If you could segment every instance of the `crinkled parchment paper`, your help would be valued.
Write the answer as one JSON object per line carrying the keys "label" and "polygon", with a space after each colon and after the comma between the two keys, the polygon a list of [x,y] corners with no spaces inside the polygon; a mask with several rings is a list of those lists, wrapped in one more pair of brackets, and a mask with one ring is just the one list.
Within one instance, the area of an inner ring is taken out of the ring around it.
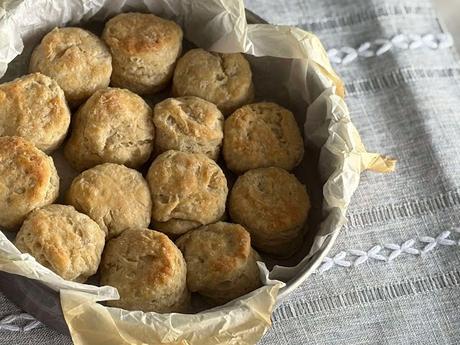
{"label": "crinkled parchment paper", "polygon": [[[255,344],[270,326],[270,317],[277,300],[296,287],[314,271],[333,243],[345,219],[346,210],[359,181],[361,172],[367,169],[379,172],[388,172],[394,169],[395,161],[386,157],[367,152],[356,129],[351,122],[348,110],[343,99],[345,91],[342,82],[332,69],[326,53],[317,37],[297,28],[264,24],[247,25],[243,0],[143,0],[130,1],[122,0],[8,0],[0,4],[0,75],[10,79],[26,73],[29,53],[44,34],[56,26],[76,25],[91,20],[101,21],[119,12],[134,11],[152,12],[180,23],[188,40],[205,49],[221,52],[243,52],[248,53],[255,76],[256,92],[262,99],[267,98],[278,101],[293,110],[299,123],[304,124],[306,145],[320,151],[318,169],[323,191],[321,223],[312,231],[316,231],[311,247],[300,262],[293,267],[276,266],[269,272],[264,265],[259,265],[265,286],[226,305],[192,315],[132,312],[102,306],[96,302],[119,298],[116,289],[109,287],[99,287],[65,281],[39,264],[29,254],[21,254],[4,234],[0,232],[0,270],[39,280],[60,293],[63,311],[74,342],[78,345],[111,344]],[[59,168],[61,158],[54,156]],[[21,58],[11,61],[22,52]],[[68,178],[60,170],[61,178]]]}

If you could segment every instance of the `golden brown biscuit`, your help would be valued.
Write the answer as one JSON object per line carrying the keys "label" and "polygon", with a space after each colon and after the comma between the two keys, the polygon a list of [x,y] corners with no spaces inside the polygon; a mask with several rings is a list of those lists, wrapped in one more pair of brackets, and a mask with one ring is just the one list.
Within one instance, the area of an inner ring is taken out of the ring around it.
{"label": "golden brown biscuit", "polygon": [[47,153],[54,151],[61,144],[65,137],[70,123],[70,113],[62,90],[55,81],[48,77],[39,73],[34,73],[0,85],[0,136],[19,136],[28,140],[38,148]]}
{"label": "golden brown biscuit", "polygon": [[56,28],[43,37],[41,42],[35,49],[32,54],[29,68],[31,72],[40,72],[54,79],[64,91],[67,100],[71,106],[76,106],[84,101],[97,90],[109,86],[110,78],[112,71],[112,58],[108,49],[102,41],[96,36],[90,32],[77,27],[67,27],[65,28]]}
{"label": "golden brown biscuit", "polygon": [[153,204],[152,219],[155,228],[173,236],[180,235],[192,229],[220,220],[225,211],[225,205],[228,192],[227,181],[220,167],[212,160],[203,154],[187,153],[170,150],[158,156],[149,169],[147,179],[151,191]]}
{"label": "golden brown biscuit", "polygon": [[156,130],[155,146],[158,153],[161,153],[171,149],[184,152],[199,153],[203,153],[213,160],[217,160],[222,142],[223,136],[223,123],[224,119],[222,114],[215,105],[197,97],[190,96],[175,98],[169,98],[157,104],[154,109],[154,115],[153,120]]}
{"label": "golden brown biscuit", "polygon": [[109,241],[104,252],[101,267],[101,283],[116,287],[120,295],[120,301],[108,301],[108,305],[129,310],[141,310],[145,312],[153,311],[158,313],[179,312],[187,312],[189,307],[190,297],[186,284],[186,265],[181,252],[167,236],[157,231],[146,229],[129,229],[116,238]]}
{"label": "golden brown biscuit", "polygon": [[99,90],[88,99],[80,108],[74,117],[71,136],[65,147],[65,157],[74,168],[81,171],[102,163],[113,163],[122,164],[132,168],[138,168],[148,160],[153,149],[154,141],[154,127],[152,119],[152,110],[142,98],[126,89],[108,88]]}
{"label": "golden brown biscuit", "polygon": [[0,138],[0,228],[8,230],[16,230],[21,224],[28,213],[36,208],[51,204],[57,198],[59,191],[59,178],[52,158],[47,155],[38,149],[31,143],[20,137],[12,137],[6,136]]}
{"label": "golden brown biscuit", "polygon": [[261,283],[259,276],[259,270],[257,265],[258,255],[251,247],[250,235],[241,225],[222,222],[217,222],[191,231],[180,237],[177,241],[177,245],[183,254],[187,265],[187,284],[191,292],[197,292],[209,298],[218,304],[222,304],[241,296],[260,287]]}
{"label": "golden brown biscuit", "polygon": [[274,166],[290,171],[301,162],[304,152],[303,142],[299,128],[292,113],[288,110],[274,103],[263,102],[243,106],[226,119],[224,127],[224,134],[223,155],[228,168],[236,173],[242,173],[251,169]]}
{"label": "golden brown biscuit", "polygon": [[129,89],[139,94],[149,94],[159,91],[165,87],[171,78],[176,61],[182,50],[182,30],[176,23],[158,17],[152,14],[136,13],[122,13],[111,19],[106,24],[102,37],[109,47],[113,57],[113,64],[112,85]]}
{"label": "golden brown biscuit", "polygon": [[173,82],[173,92],[174,96],[197,96],[213,103],[226,115],[245,104],[251,102],[254,96],[254,90],[252,80],[252,74],[249,63],[241,53],[225,54],[208,52],[202,49],[194,49],[189,51],[179,59],[174,73]]}
{"label": "golden brown biscuit", "polygon": [[67,193],[66,197],[67,203],[74,206],[77,210],[86,214],[96,221],[100,227],[110,238],[118,235],[122,232],[129,228],[140,228],[147,227],[150,222],[152,204],[149,189],[147,183],[139,172],[121,165],[106,163],[97,166],[83,172],[74,179]]}
{"label": "golden brown biscuit", "polygon": [[94,275],[98,268],[105,243],[105,234],[93,220],[87,216],[76,211],[72,206],[56,205],[50,205],[35,210],[28,215],[16,237],[16,246],[23,252],[29,253],[41,264],[67,280],[82,282],[86,281],[88,277]]}
{"label": "golden brown biscuit", "polygon": [[295,176],[280,168],[272,167],[250,170],[238,178],[231,191],[229,199],[229,212],[233,221],[242,225],[250,232],[253,246],[261,251],[279,256],[291,255],[301,244],[301,232],[310,208],[310,201],[305,186],[300,183]]}

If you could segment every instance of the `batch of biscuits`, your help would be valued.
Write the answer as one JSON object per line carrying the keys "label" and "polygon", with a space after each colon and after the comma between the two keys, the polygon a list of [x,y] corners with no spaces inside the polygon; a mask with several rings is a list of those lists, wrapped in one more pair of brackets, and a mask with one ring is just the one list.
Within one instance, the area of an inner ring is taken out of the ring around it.
{"label": "batch of biscuits", "polygon": [[[37,261],[65,279],[82,283],[98,272],[101,284],[117,287],[121,298],[107,304],[129,310],[164,312],[191,312],[192,296],[197,296],[213,305],[221,305],[261,286],[258,264],[259,254],[285,258],[294,253],[302,241],[302,231],[311,205],[306,189],[291,172],[303,160],[304,144],[293,114],[282,106],[268,102],[254,103],[255,95],[250,64],[242,53],[224,54],[192,49],[182,54],[183,32],[178,24],[151,14],[124,12],[107,21],[101,37],[78,27],[55,28],[45,35],[31,56],[28,75],[0,85],[0,230],[17,231],[15,243],[18,249],[33,256]],[[58,171],[50,154],[62,146],[67,164],[80,173],[65,192],[65,205],[54,204],[60,192]],[[172,84],[170,97],[151,105],[143,98],[168,89]],[[230,187],[225,174],[234,176],[236,180]]]}

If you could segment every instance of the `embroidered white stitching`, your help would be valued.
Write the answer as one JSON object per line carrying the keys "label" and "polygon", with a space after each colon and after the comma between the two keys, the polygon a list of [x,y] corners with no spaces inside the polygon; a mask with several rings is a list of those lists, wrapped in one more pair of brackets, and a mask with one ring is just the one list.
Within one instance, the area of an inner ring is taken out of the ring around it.
{"label": "embroidered white stitching", "polygon": [[[42,323],[34,318],[34,317],[26,313],[20,313],[18,314],[12,314],[0,319],[0,331],[4,330],[8,331],[17,332],[23,331],[26,332],[36,328],[42,327]],[[17,324],[27,322],[23,327]]]}
{"label": "embroidered white stitching", "polygon": [[359,257],[352,263],[356,266],[361,264],[365,262],[370,258],[377,260],[384,261],[388,260],[378,252],[382,251],[382,247],[378,245],[377,245],[368,250],[367,252],[359,250],[351,250],[348,252],[352,255],[357,256]]}
{"label": "embroidered white stitching", "polygon": [[448,33],[439,33],[435,34],[426,34],[422,35],[416,34],[399,34],[394,36],[390,39],[382,38],[378,38],[371,42],[368,41],[363,43],[357,48],[350,47],[346,46],[338,49],[334,48],[328,50],[329,59],[336,64],[348,64],[360,57],[368,58],[381,55],[391,50],[393,47],[404,50],[409,49],[417,49],[422,47],[426,47],[434,50],[437,49],[443,49],[451,47],[453,44],[453,37]]}
{"label": "embroidered white stitching", "polygon": [[347,253],[345,252],[340,252],[334,256],[334,258],[325,257],[323,261],[323,264],[318,269],[318,273],[322,273],[328,270],[334,266],[337,265],[343,267],[347,267],[351,266],[352,262],[344,260],[345,257]]}
{"label": "embroidered white stitching", "polygon": [[[421,249],[414,248],[417,242],[415,239],[409,239],[399,245],[394,243],[387,243],[382,246],[378,245],[374,246],[367,251],[352,249],[346,251],[342,251],[332,258],[328,257],[324,258],[316,273],[323,273],[336,266],[345,267],[357,266],[371,259],[378,261],[389,262],[393,261],[402,254],[420,255],[424,255],[428,253],[439,246],[447,246],[460,245],[460,240],[454,240],[449,238],[452,232],[460,233],[460,227],[455,227],[448,231],[442,231],[437,237],[425,236],[418,237],[418,241],[422,247]],[[381,252],[386,249],[390,252],[388,256]],[[357,258],[353,259],[347,258],[347,255],[355,256]]]}
{"label": "embroidered white stitching", "polygon": [[420,253],[424,254],[434,249],[438,244],[443,245],[450,246],[456,244],[456,241],[448,239],[450,235],[450,231],[443,231],[442,233],[435,238],[427,236],[420,237],[419,241],[426,243],[428,243],[423,249]]}
{"label": "embroidered white stitching", "polygon": [[385,244],[384,247],[388,249],[392,250],[388,258],[389,263],[390,262],[403,253],[406,253],[415,255],[419,254],[420,250],[413,248],[415,242],[414,238],[406,241],[400,246],[399,245],[390,243],[391,244]]}

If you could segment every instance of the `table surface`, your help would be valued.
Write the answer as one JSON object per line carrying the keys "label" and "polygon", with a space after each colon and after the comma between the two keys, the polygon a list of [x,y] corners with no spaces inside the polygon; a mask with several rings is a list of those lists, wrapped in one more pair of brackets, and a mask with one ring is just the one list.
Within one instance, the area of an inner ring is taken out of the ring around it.
{"label": "table surface", "polygon": [[[365,173],[351,204],[348,220],[334,248],[315,274],[288,298],[274,313],[272,327],[260,344],[460,344],[460,318],[457,313],[460,303],[460,162],[460,116],[460,63],[448,35],[440,24],[432,3],[426,0],[247,0],[247,7],[272,23],[299,26],[317,34],[327,48],[334,67],[344,80],[347,91],[346,99],[352,118],[369,150],[393,155],[399,160],[397,172],[387,175]],[[20,311],[0,294],[0,340],[0,344],[72,344],[70,339],[38,324]],[[434,0],[442,13],[446,13],[444,22],[460,39],[460,1]]]}

